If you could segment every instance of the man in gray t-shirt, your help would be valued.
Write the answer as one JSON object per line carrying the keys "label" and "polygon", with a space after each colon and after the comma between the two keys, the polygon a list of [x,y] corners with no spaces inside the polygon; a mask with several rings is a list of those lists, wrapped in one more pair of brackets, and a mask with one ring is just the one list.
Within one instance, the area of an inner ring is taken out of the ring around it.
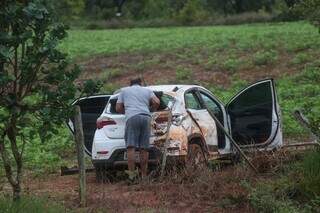
{"label": "man in gray t-shirt", "polygon": [[152,90],[141,86],[141,79],[135,79],[130,82],[131,87],[122,88],[117,101],[116,107],[116,111],[120,113],[124,113],[126,121],[125,134],[125,140],[127,149],[128,163],[128,168],[132,173],[135,169],[135,149],[140,149],[140,165],[142,178],[143,177],[147,176],[149,154],[148,150],[149,146],[150,134],[150,120],[151,122],[150,106],[154,111],[159,107],[160,101],[155,95]]}

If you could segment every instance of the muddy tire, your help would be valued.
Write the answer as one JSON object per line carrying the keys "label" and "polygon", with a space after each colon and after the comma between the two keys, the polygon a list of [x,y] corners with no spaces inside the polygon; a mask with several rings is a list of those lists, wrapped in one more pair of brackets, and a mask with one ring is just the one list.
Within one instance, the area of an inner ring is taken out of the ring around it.
{"label": "muddy tire", "polygon": [[189,144],[188,147],[188,152],[186,162],[186,167],[189,169],[199,169],[207,167],[207,164],[205,156],[203,151],[200,145],[196,144]]}

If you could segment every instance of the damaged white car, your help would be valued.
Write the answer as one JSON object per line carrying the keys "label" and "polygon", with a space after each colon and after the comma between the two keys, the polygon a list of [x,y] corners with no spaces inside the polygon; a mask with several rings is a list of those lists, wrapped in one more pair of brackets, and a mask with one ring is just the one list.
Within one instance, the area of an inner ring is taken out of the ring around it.
{"label": "damaged white car", "polygon": [[[197,85],[169,85],[149,86],[161,100],[161,105],[157,112],[152,112],[152,129],[150,141],[151,146],[150,151],[149,164],[158,164],[162,153],[166,153],[169,160],[177,159],[185,161],[189,160],[204,163],[213,158],[228,156],[234,154],[235,150],[222,129],[217,126],[209,111],[215,115],[224,128],[243,149],[256,147],[258,149],[272,149],[280,147],[283,143],[281,124],[281,115],[277,99],[274,83],[272,79],[267,79],[255,83],[244,89],[234,96],[227,105],[222,104],[209,90]],[[75,102],[81,107],[85,139],[85,149],[87,154],[91,156],[92,162],[98,172],[102,167],[104,170],[127,165],[127,158],[124,138],[125,118],[123,114],[119,114],[114,110],[118,94],[112,95],[102,95],[83,98]],[[166,152],[162,151],[168,133]],[[172,121],[168,125],[169,115]],[[68,122],[72,130],[72,121]]]}

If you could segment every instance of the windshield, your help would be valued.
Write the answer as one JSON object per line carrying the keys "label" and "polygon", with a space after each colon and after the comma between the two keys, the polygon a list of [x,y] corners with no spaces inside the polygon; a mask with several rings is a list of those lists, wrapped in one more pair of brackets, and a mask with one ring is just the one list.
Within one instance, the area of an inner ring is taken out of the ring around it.
{"label": "windshield", "polygon": [[[168,108],[173,102],[174,98],[171,96],[167,94],[162,93],[164,92],[160,92],[156,91],[158,92],[154,92],[157,97],[158,97],[160,101],[160,105],[157,111],[162,111]],[[111,114],[120,114],[116,112],[116,103],[118,99],[118,96],[111,98],[108,103],[106,109],[106,113]]]}

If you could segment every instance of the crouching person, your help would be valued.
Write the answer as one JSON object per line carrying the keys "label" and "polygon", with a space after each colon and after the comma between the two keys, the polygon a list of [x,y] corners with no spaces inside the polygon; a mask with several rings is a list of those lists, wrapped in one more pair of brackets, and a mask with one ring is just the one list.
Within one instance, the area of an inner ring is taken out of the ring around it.
{"label": "crouching person", "polygon": [[116,111],[119,113],[124,113],[126,122],[125,131],[125,140],[127,149],[128,163],[129,177],[134,176],[135,172],[135,151],[137,148],[140,152],[140,166],[142,179],[147,176],[148,168],[149,153],[148,150],[150,141],[151,123],[151,114],[150,109],[155,110],[159,108],[160,102],[153,92],[153,91],[145,87],[141,86],[142,82],[140,78],[136,79],[130,81],[130,87],[122,88],[119,95],[116,106]]}

